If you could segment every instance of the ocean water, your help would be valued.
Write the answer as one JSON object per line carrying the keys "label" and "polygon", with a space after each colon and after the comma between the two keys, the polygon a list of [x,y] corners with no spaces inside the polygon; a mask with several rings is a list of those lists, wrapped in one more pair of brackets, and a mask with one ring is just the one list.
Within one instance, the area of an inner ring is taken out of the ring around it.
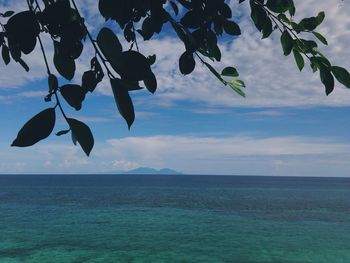
{"label": "ocean water", "polygon": [[276,262],[303,263],[308,262],[323,263],[350,262],[350,179],[332,178],[229,177],[219,176],[160,176],[130,175],[124,176],[102,175],[0,175],[0,263],[29,262],[59,263],[128,262],[198,262],[269,263]]}

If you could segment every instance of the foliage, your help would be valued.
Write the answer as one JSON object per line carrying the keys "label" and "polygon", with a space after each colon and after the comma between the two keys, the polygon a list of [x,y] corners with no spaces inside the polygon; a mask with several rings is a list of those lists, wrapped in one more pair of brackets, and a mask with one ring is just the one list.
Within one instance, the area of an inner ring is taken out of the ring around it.
{"label": "foliage", "polygon": [[[61,136],[71,133],[73,144],[79,143],[85,153],[89,155],[95,143],[90,127],[80,121],[67,117],[61,103],[62,96],[70,106],[79,112],[86,96],[94,91],[97,85],[105,78],[109,78],[118,110],[130,129],[135,119],[134,107],[129,92],[141,90],[143,84],[149,92],[154,93],[157,88],[157,80],[151,67],[156,61],[156,54],[147,57],[139,52],[138,37],[148,41],[157,34],[162,34],[165,23],[170,26],[184,45],[185,50],[179,59],[179,69],[182,74],[187,75],[192,73],[198,62],[202,63],[222,84],[229,87],[243,97],[245,85],[243,81],[238,79],[239,73],[234,66],[224,68],[220,74],[211,64],[221,60],[221,53],[218,41],[220,36],[227,35],[235,38],[242,34],[239,25],[233,20],[232,9],[225,0],[99,0],[98,6],[100,14],[122,30],[124,38],[130,46],[125,50],[118,37],[110,27],[103,27],[98,33],[96,39],[89,32],[74,0],[27,0],[28,9],[18,13],[11,11],[0,13],[1,21],[0,43],[2,50],[2,57],[6,65],[13,61],[18,63],[28,72],[29,67],[24,60],[24,56],[32,52],[39,43],[47,69],[48,79],[48,93],[44,101],[51,102],[54,98],[55,106],[47,109],[36,115],[23,126],[12,145],[20,147],[30,146],[49,136],[55,127],[56,109],[60,111],[67,123],[68,128],[55,134]],[[324,21],[325,13],[321,12],[314,16],[297,21],[293,19],[296,10],[293,0],[237,0],[241,3],[249,4],[251,11],[251,19],[263,39],[269,37],[275,29],[281,33],[280,41],[284,55],[289,56],[292,52],[300,72],[305,67],[305,60],[309,62],[313,72],[319,71],[321,81],[324,85],[327,95],[333,91],[335,79],[350,89],[350,73],[345,69],[334,65],[320,52],[316,41],[303,38],[308,35],[313,36],[322,44],[328,45],[326,38],[315,30]],[[82,53],[84,46],[88,44],[87,38],[95,50],[95,55],[91,58],[90,69],[83,74],[81,84],[68,84],[60,86],[57,77],[52,74],[41,38],[41,34],[49,34],[53,42],[54,50],[53,63],[58,73],[67,80],[72,80],[76,70],[76,61]]]}

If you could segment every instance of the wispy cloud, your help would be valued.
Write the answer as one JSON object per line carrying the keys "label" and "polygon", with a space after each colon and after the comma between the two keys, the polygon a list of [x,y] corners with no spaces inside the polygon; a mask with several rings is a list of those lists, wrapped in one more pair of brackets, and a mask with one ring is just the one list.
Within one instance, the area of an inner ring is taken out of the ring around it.
{"label": "wispy cloud", "polygon": [[[197,60],[197,67],[194,73],[188,77],[182,76],[178,69],[178,58],[185,49],[183,44],[170,36],[145,42],[140,41],[141,51],[147,55],[157,54],[157,62],[153,68],[158,77],[159,87],[156,95],[145,99],[145,103],[155,103],[160,106],[166,106],[173,105],[180,101],[200,102],[204,105],[230,107],[285,107],[296,106],[300,107],[325,105],[334,106],[345,106],[350,105],[350,91],[339,86],[331,96],[327,97],[317,75],[313,75],[308,68],[302,73],[298,72],[293,57],[285,58],[282,53],[279,41],[279,34],[273,34],[270,39],[261,40],[260,33],[256,31],[249,16],[249,10],[247,2],[238,6],[237,1],[230,1],[235,10],[234,14],[239,18],[242,31],[242,36],[233,41],[222,43],[223,59],[222,64],[213,65],[220,71],[224,66],[235,66],[240,70],[241,76],[247,84],[247,98],[243,99],[229,89],[224,87]],[[350,55],[350,51],[347,47],[349,41],[350,5],[346,2],[322,1],[313,0],[307,1],[295,0],[299,18],[317,14],[317,9],[326,11],[326,19],[320,28],[321,32],[327,35],[330,45],[326,48],[320,48],[337,64],[350,68],[350,63],[347,59]],[[21,72],[19,65],[13,63],[5,69],[8,74],[1,74],[0,79],[1,87],[18,87],[46,77],[44,64],[41,58],[40,50],[37,48],[34,53],[25,58],[31,68],[31,73]],[[98,17],[97,1],[78,2],[86,16],[88,25],[93,31],[97,30],[95,21]],[[79,70],[76,76],[76,81],[80,81],[81,73],[87,69],[90,59],[93,54],[91,46],[87,45],[83,55],[77,62]],[[100,93],[106,95],[112,95],[107,80],[96,89]],[[48,48],[48,56],[52,59],[52,45],[49,38],[43,38]],[[16,10],[23,4],[23,0],[10,2]],[[102,24],[103,20],[99,20]]]}
{"label": "wispy cloud", "polygon": [[[86,158],[79,147],[62,144],[39,144],[29,149],[13,149],[0,152],[2,173],[11,172],[78,173],[93,173],[108,172],[132,169],[141,166],[145,166],[157,168],[169,167],[186,173],[223,174],[313,175],[328,176],[338,175],[349,176],[350,169],[346,162],[350,156],[350,144],[345,143],[334,139],[324,138],[296,137],[252,137],[244,136],[220,137],[172,136],[158,135],[146,137],[127,137],[119,139],[111,139],[106,142],[96,142],[95,148],[90,158]],[[17,163],[21,165],[13,165]]]}

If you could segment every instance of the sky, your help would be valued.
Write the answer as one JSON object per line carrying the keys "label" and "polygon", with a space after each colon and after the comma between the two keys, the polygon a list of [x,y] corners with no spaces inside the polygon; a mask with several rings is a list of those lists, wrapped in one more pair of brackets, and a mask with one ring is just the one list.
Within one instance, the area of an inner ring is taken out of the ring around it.
{"label": "sky", "polygon": [[[93,132],[95,139],[95,145],[90,157],[86,157],[80,147],[72,144],[70,136],[56,137],[53,133],[49,138],[30,148],[14,148],[10,146],[18,131],[26,121],[44,109],[55,105],[43,101],[47,91],[47,78],[43,61],[38,48],[24,59],[32,69],[27,74],[18,64],[12,63],[6,67],[0,59],[0,110],[1,114],[0,145],[0,173],[60,173],[64,174],[85,173],[110,173],[130,170],[138,167],[169,168],[189,174],[304,176],[350,176],[350,91],[337,83],[334,93],[327,97],[317,74],[313,74],[307,65],[303,72],[299,72],[292,56],[284,57],[279,41],[280,34],[274,32],[271,37],[263,40],[250,20],[248,2],[238,5],[237,1],[230,1],[235,19],[241,27],[242,35],[235,39],[222,38],[220,46],[223,54],[222,62],[212,64],[219,72],[226,66],[234,66],[240,71],[240,78],[245,81],[247,98],[243,98],[220,84],[198,60],[196,70],[189,76],[181,75],[178,68],[178,58],[185,49],[170,31],[147,42],[139,40],[140,51],[146,55],[158,55],[153,69],[158,79],[158,91],[152,95],[147,90],[131,94],[136,108],[136,121],[129,132],[125,122],[119,115],[107,80],[101,82],[95,92],[87,96],[82,110],[77,112],[66,104],[63,105],[68,115],[87,123]],[[315,15],[324,9],[327,18],[318,30],[327,37],[329,46],[319,48],[334,64],[350,69],[350,16],[350,3],[346,0],[295,0],[297,11],[296,20]],[[98,0],[79,0],[78,4],[84,15],[89,29],[95,37],[104,22],[97,12]],[[83,72],[88,69],[93,52],[91,45],[87,42],[81,57],[77,62],[77,71],[72,83],[79,83]],[[21,10],[25,0],[0,1],[0,10]],[[67,127],[62,117],[58,117],[54,133]],[[52,43],[44,36],[44,44],[52,61]],[[60,85],[68,82],[60,78]]]}

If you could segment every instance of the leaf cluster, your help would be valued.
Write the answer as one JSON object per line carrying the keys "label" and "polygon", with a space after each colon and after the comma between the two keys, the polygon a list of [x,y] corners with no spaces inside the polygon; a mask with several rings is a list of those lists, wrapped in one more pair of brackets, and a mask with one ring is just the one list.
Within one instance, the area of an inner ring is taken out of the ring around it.
{"label": "leaf cluster", "polygon": [[[47,69],[48,79],[48,92],[44,100],[49,103],[54,100],[55,104],[32,118],[22,127],[12,145],[20,147],[30,146],[48,137],[54,129],[57,111],[61,113],[67,124],[67,129],[57,132],[57,136],[71,134],[73,144],[79,143],[85,153],[89,156],[94,144],[93,135],[89,127],[81,121],[69,117],[64,110],[62,99],[75,110],[80,111],[86,96],[94,91],[104,78],[108,78],[119,113],[125,119],[129,130],[135,119],[135,112],[130,92],[146,89],[153,94],[158,89],[157,78],[152,69],[152,65],[156,62],[157,54],[143,54],[140,50],[138,42],[140,38],[147,41],[163,33],[166,23],[183,44],[183,51],[178,61],[179,71],[185,75],[192,74],[199,62],[224,85],[245,98],[245,83],[239,79],[239,71],[233,66],[226,67],[219,73],[212,64],[221,61],[222,55],[219,43],[223,36],[235,39],[242,34],[238,19],[233,16],[234,11],[226,0],[99,0],[98,7],[101,16],[110,23],[96,32],[96,37],[88,31],[83,18],[74,0],[28,0],[28,9],[21,12],[6,11],[0,14],[0,44],[2,57],[6,65],[13,61],[18,63],[28,72],[30,68],[23,59],[24,55],[31,53],[39,43]],[[325,17],[325,12],[319,12],[317,16],[305,18],[299,21],[294,20],[296,9],[293,0],[237,0],[242,4],[250,5],[252,22],[261,34],[263,39],[269,37],[275,31],[279,32],[283,54],[287,56],[293,53],[298,68],[302,70],[305,65],[305,60],[309,62],[313,72],[319,71],[321,81],[325,87],[327,96],[334,90],[335,79],[350,89],[350,74],[346,69],[333,65],[318,49],[319,43],[328,45],[326,38],[316,30],[322,23]],[[81,55],[86,44],[92,45],[96,54],[90,59],[90,68],[83,75],[80,83],[59,84],[64,79],[71,81],[74,77],[76,70],[76,61]],[[41,34],[49,34],[54,48],[54,54],[52,58],[47,57],[41,38]],[[49,66],[48,59],[52,59],[56,70],[60,76],[55,76]],[[127,45],[123,46],[120,36],[126,40]],[[122,30],[120,35],[116,34],[116,29]]]}

